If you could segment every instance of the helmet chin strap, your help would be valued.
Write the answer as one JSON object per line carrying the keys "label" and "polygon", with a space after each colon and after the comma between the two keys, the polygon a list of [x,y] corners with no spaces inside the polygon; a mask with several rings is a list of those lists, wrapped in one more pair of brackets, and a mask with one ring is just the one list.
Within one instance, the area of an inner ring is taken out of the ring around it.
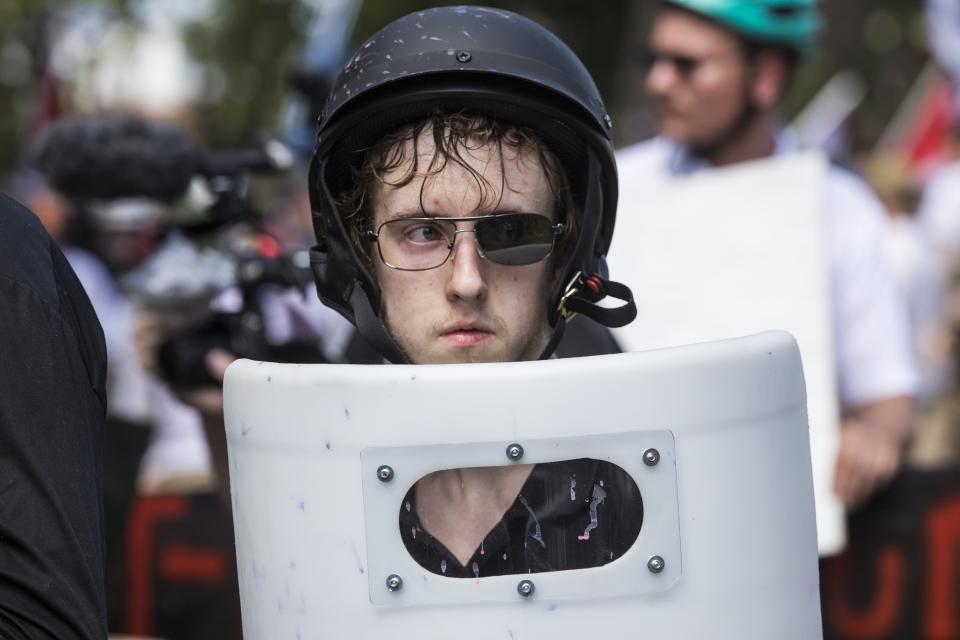
{"label": "helmet chin strap", "polygon": [[[564,271],[569,274],[573,269],[577,269],[563,287],[555,290],[550,303],[552,307],[548,312],[548,318],[554,319],[553,330],[540,359],[550,358],[560,342],[567,324],[579,313],[604,326],[612,328],[624,326],[635,319],[637,311],[632,292],[626,285],[609,280],[604,248],[597,245],[601,226],[588,219],[603,210],[603,197],[599,184],[600,167],[596,158],[590,153],[588,163],[587,192],[584,199],[584,228],[592,230],[589,234],[579,237],[573,260],[582,255],[587,246],[592,255],[589,260],[580,259],[578,264],[569,262]],[[620,300],[625,303],[617,307],[605,307],[597,304],[609,296]]]}
{"label": "helmet chin strap", "polygon": [[[598,274],[587,275],[579,271],[568,285],[557,307],[557,319],[550,338],[539,359],[546,359],[551,356],[562,338],[566,326],[576,315],[581,314],[608,328],[615,328],[627,325],[636,318],[637,310],[631,290],[624,284],[609,280]],[[616,307],[600,306],[598,302],[607,298],[617,298],[625,303]]]}
{"label": "helmet chin strap", "polygon": [[561,315],[558,319],[543,350],[537,359],[540,360],[545,360],[552,357],[563,337],[566,326],[566,318]]}
{"label": "helmet chin strap", "polygon": [[350,303],[354,311],[355,323],[358,331],[371,347],[392,364],[413,364],[409,358],[390,335],[382,319],[372,308],[369,298],[360,286],[355,286],[350,296]]}

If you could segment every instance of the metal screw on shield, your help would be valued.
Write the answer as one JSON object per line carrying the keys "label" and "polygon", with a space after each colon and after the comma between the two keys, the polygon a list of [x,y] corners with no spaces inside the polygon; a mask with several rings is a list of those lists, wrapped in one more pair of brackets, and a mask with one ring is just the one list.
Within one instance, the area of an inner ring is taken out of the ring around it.
{"label": "metal screw on shield", "polygon": [[511,461],[516,461],[522,458],[524,454],[524,449],[520,444],[514,443],[509,445],[506,449],[506,455]]}
{"label": "metal screw on shield", "polygon": [[525,598],[530,597],[534,593],[535,589],[535,584],[530,580],[526,579],[519,582],[517,588],[518,593]]}
{"label": "metal screw on shield", "polygon": [[651,573],[658,574],[664,570],[665,566],[665,560],[660,556],[656,555],[651,557],[648,561],[647,565],[648,569]]}
{"label": "metal screw on shield", "polygon": [[660,455],[659,450],[652,448],[646,450],[643,454],[643,460],[646,465],[651,467],[655,466],[659,463],[660,459]]}
{"label": "metal screw on shield", "polygon": [[456,59],[461,63],[469,63],[472,59],[472,54],[468,51],[462,50],[456,53]]}
{"label": "metal screw on shield", "polygon": [[385,465],[381,465],[377,470],[377,475],[378,479],[382,482],[390,482],[394,477],[394,471],[391,466]]}
{"label": "metal screw on shield", "polygon": [[386,582],[387,589],[392,592],[396,592],[402,588],[403,582],[402,578],[396,574],[392,574],[387,577]]}

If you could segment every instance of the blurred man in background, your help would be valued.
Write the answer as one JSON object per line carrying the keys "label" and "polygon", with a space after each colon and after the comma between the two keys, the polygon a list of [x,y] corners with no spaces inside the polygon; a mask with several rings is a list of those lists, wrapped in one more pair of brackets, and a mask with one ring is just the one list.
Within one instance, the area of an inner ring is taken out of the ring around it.
{"label": "blurred man in background", "polygon": [[[797,151],[789,133],[781,127],[780,105],[797,66],[813,48],[821,20],[813,0],[673,0],[663,2],[650,36],[646,86],[656,103],[660,138],[622,150],[618,156],[621,184],[689,174]],[[882,207],[863,182],[848,172],[832,166],[827,181],[825,230],[830,267],[835,353],[843,415],[834,490],[849,510],[860,505],[895,475],[910,431],[912,397],[916,390],[917,376],[909,345],[905,313],[883,262],[880,246],[884,213]]]}

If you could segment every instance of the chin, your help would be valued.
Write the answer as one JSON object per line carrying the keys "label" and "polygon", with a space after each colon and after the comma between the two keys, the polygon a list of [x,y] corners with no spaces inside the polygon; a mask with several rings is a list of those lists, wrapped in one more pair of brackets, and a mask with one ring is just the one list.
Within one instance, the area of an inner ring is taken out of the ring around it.
{"label": "chin", "polygon": [[457,349],[447,354],[446,362],[462,364],[471,363],[484,363],[507,362],[513,360],[500,353],[495,350],[479,348],[468,348],[466,349]]}
{"label": "chin", "polygon": [[690,143],[690,133],[688,128],[684,126],[675,119],[665,118],[660,120],[658,130],[661,135],[683,145]]}
{"label": "chin", "polygon": [[412,363],[419,364],[461,364],[500,361],[483,349],[474,347],[456,348],[451,348],[446,345],[438,345],[431,349],[403,349],[408,353],[417,353],[421,355],[410,357]]}
{"label": "chin", "polygon": [[513,362],[528,359],[514,354],[508,354],[505,349],[495,347],[491,345],[482,347],[446,348],[437,349],[422,360],[415,360],[419,364],[463,364],[486,363]]}

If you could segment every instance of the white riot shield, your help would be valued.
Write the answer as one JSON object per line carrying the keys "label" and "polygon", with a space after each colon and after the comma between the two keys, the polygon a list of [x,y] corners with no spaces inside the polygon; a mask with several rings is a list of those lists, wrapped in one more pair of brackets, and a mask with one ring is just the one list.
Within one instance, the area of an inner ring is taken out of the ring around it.
{"label": "white riot shield", "polygon": [[632,288],[638,309],[637,319],[616,333],[626,350],[637,351],[742,336],[773,329],[786,330],[796,337],[802,354],[807,388],[820,552],[826,556],[840,551],[845,544],[844,509],[832,490],[839,424],[839,412],[830,307],[829,262],[823,217],[826,198],[827,162],[821,154],[790,155],[656,182],[635,175],[622,180],[616,232],[609,256],[610,272]]}
{"label": "white riot shield", "polygon": [[[449,639],[626,637],[808,640],[821,637],[816,536],[803,377],[798,349],[788,333],[771,332],[746,338],[645,353],[523,363],[422,366],[291,365],[240,361],[228,369],[225,387],[227,437],[245,638]],[[397,521],[405,495],[417,480],[438,470],[534,463],[536,468],[578,457],[617,465],[637,484],[644,505],[640,533],[624,554],[606,565],[573,570],[459,579],[423,567],[408,553]]]}

